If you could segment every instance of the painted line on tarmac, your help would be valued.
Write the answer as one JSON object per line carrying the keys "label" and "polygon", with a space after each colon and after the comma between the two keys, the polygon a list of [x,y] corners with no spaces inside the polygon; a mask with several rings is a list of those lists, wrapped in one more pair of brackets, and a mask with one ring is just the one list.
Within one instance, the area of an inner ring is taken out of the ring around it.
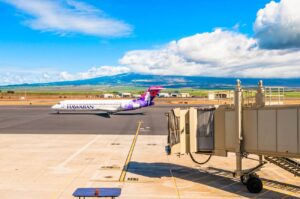
{"label": "painted line on tarmac", "polygon": [[71,161],[81,153],[86,150],[89,146],[96,142],[100,137],[100,135],[96,135],[94,139],[90,140],[89,142],[79,149],[65,160],[65,161],[58,165],[59,168],[61,168],[68,164]]}
{"label": "painted line on tarmac", "polygon": [[[92,186],[93,182],[118,182],[118,180],[97,180],[97,178],[99,175],[100,173],[98,168],[94,173],[93,175],[86,184],[86,187],[88,187]],[[111,146],[111,144],[110,145],[109,147],[109,143],[114,143],[118,140],[119,137],[120,139],[120,135],[115,135],[112,140],[109,140],[105,145],[106,148],[111,147],[112,147],[111,150],[115,150],[114,149],[115,146]],[[111,160],[114,154],[110,153],[110,157],[106,156],[105,157],[104,163],[99,166],[109,165],[107,163]],[[120,168],[116,168],[114,169],[108,169],[111,170],[120,170]]]}
{"label": "painted line on tarmac", "polygon": [[[58,199],[62,198],[63,194],[65,194],[66,191],[68,191],[68,189],[79,177],[90,165],[90,163],[94,160],[90,159],[88,162],[82,165],[84,167],[78,170],[80,171],[73,177],[71,179],[68,183],[64,185],[64,188],[59,191],[58,196],[57,194],[57,192],[54,193],[54,195],[57,195],[57,196],[50,198],[54,198]],[[69,157],[73,157],[73,159],[77,156],[73,156],[75,154],[78,152],[80,151],[82,152],[83,150],[81,149],[85,148],[85,149],[98,140],[101,135],[97,135],[96,137],[89,142],[84,146],[78,150],[72,155]],[[110,140],[107,140],[104,145],[106,148],[110,142]],[[116,135],[115,138],[118,136],[120,135]],[[80,153],[76,154],[78,155]],[[64,162],[66,162],[65,160]],[[64,168],[63,166],[62,168]]]}
{"label": "painted line on tarmac", "polygon": [[174,176],[171,168],[169,169],[171,176],[172,180],[174,184],[176,191],[176,195],[178,199],[182,198],[180,196],[179,188],[178,188],[176,180]]}
{"label": "painted line on tarmac", "polygon": [[140,120],[138,123],[138,125],[135,136],[133,140],[128,154],[124,165],[123,169],[119,178],[119,182],[123,182],[125,181],[126,173],[128,169],[129,163],[131,159],[135,146],[137,140],[137,136],[138,137],[141,126],[142,123],[144,123]]}

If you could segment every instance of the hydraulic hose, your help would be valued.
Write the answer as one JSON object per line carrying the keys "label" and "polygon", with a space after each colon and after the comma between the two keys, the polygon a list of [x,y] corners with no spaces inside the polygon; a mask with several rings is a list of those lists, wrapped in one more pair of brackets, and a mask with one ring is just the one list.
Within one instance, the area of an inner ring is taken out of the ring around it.
{"label": "hydraulic hose", "polygon": [[189,153],[189,154],[191,158],[194,163],[202,165],[207,163],[208,161],[209,163],[210,158],[211,160],[212,155],[209,155],[208,159],[203,162],[199,162],[195,159],[191,153]]}

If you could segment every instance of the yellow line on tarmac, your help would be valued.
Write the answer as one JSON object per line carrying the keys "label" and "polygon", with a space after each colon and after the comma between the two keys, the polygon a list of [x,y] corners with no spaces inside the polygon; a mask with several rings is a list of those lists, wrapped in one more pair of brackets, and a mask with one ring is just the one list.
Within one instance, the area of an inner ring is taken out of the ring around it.
{"label": "yellow line on tarmac", "polygon": [[177,197],[179,199],[180,199],[180,195],[176,181],[175,177],[174,177],[171,169],[169,169],[171,176],[175,186]]}
{"label": "yellow line on tarmac", "polygon": [[143,121],[139,121],[138,124],[138,125],[135,136],[133,140],[128,154],[126,160],[121,174],[119,180],[119,182],[124,182],[125,180],[126,174],[128,167],[130,161],[132,156],[133,152],[137,139],[140,129],[142,122]]}

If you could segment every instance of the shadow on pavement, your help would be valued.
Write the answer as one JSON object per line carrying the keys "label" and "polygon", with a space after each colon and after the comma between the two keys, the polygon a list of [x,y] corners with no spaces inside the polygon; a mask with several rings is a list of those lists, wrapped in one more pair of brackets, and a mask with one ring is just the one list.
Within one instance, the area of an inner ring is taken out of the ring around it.
{"label": "shadow on pavement", "polygon": [[[261,193],[255,194],[249,193],[247,189],[238,179],[232,178],[232,172],[220,169],[212,168],[208,170],[202,170],[175,164],[167,163],[152,163],[134,162],[130,162],[128,172],[139,175],[152,178],[172,177],[173,176],[179,179],[185,180],[197,183],[202,184],[228,192],[237,194],[244,197],[269,198],[283,198],[287,197],[291,198],[291,195],[285,194],[264,188]],[[299,193],[300,187],[283,183],[287,186],[293,187],[294,190],[297,189],[294,193]],[[272,181],[272,183],[282,184],[282,182]]]}
{"label": "shadow on pavement", "polygon": [[139,115],[145,115],[145,113],[143,112],[120,112],[109,114],[105,112],[99,112],[101,113],[97,112],[62,112],[58,113],[52,112],[54,113],[48,113],[51,115],[95,115],[107,118],[111,118],[111,116],[127,116],[134,115],[132,116]]}
{"label": "shadow on pavement", "polygon": [[112,114],[115,115],[121,115],[119,116],[125,115],[123,116],[132,115],[145,115],[145,113],[141,112],[119,112],[117,113]]}
{"label": "shadow on pavement", "polygon": [[51,115],[58,115],[56,116],[63,115],[95,115],[100,116],[106,118],[110,118],[110,115],[109,114],[104,112],[105,113],[100,113],[96,112],[98,113],[86,112],[62,112],[58,113],[48,113]]}

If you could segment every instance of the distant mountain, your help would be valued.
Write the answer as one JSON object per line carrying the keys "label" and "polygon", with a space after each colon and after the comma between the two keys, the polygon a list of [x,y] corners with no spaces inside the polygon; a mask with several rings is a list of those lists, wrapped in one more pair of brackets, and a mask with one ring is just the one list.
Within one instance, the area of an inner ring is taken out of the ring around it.
{"label": "distant mountain", "polygon": [[[132,86],[147,87],[153,85],[159,85],[163,86],[167,88],[182,88],[186,87],[191,88],[218,89],[223,89],[234,88],[237,78],[206,77],[192,76],[174,76],[148,75],[132,73],[126,73],[113,76],[106,76],[83,80],[67,81],[60,82],[42,83],[31,84],[11,85],[8,87],[34,87],[57,86],[85,86],[89,85],[108,86]],[[269,86],[283,86],[287,87],[300,88],[300,78],[295,79],[261,79],[264,81],[264,85]],[[258,82],[261,78],[240,78],[242,85],[247,86],[256,86]]]}

